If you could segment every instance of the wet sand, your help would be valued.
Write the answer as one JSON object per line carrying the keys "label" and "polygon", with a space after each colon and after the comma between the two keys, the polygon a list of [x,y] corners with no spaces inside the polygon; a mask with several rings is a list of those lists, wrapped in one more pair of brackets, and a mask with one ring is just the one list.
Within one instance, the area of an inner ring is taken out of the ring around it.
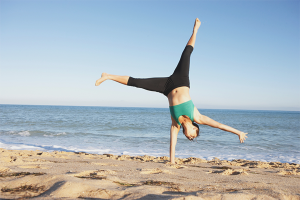
{"label": "wet sand", "polygon": [[123,155],[119,156],[108,154],[101,155],[95,154],[67,152],[50,152],[19,150],[10,150],[0,149],[0,199],[22,199],[26,198],[37,199],[134,199],[194,199],[227,200],[268,199],[300,200],[300,165],[291,163],[267,162],[240,160],[227,161],[216,159],[209,161],[196,158],[176,159],[177,164],[171,165],[168,157],[134,156]]}

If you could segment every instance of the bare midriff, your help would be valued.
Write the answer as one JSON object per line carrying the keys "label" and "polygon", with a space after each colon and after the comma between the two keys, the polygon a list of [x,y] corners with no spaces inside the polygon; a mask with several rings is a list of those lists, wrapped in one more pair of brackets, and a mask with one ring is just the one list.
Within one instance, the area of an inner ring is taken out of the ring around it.
{"label": "bare midriff", "polygon": [[188,101],[192,99],[191,98],[189,94],[189,87],[183,86],[184,87],[179,87],[172,90],[168,95],[169,106],[173,106],[178,105],[180,104]]}

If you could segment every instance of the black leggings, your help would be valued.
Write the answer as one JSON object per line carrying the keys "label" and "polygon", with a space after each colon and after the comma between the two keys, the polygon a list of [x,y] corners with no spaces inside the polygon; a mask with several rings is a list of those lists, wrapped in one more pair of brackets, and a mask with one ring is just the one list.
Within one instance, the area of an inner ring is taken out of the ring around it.
{"label": "black leggings", "polygon": [[193,48],[191,45],[187,45],[184,50],[182,54],[179,62],[177,66],[172,75],[168,77],[148,78],[137,78],[129,77],[129,79],[127,85],[148,90],[157,92],[162,93],[166,96],[174,89],[179,87],[186,86],[190,88],[189,74],[190,58]]}

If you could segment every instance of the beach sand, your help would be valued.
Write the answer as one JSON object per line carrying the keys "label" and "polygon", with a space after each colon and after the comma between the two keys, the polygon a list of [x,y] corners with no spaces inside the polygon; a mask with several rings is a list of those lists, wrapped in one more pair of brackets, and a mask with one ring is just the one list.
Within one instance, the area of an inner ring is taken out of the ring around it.
{"label": "beach sand", "polygon": [[196,158],[176,159],[177,165],[171,165],[166,157],[136,156],[119,156],[108,154],[103,155],[71,152],[50,152],[19,150],[10,150],[0,149],[0,199],[21,199],[25,198],[40,199],[138,199],[189,199],[230,200],[253,199],[260,200],[287,199],[300,200],[300,165],[291,163],[267,162],[241,160],[227,161],[216,159],[209,161]]}

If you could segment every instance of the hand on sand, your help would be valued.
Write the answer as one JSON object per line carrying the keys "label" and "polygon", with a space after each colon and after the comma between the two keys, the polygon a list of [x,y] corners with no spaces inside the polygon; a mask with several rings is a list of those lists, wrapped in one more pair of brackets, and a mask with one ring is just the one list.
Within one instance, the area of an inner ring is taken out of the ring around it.
{"label": "hand on sand", "polygon": [[194,26],[194,31],[198,31],[199,28],[201,24],[201,21],[197,18],[196,18]]}
{"label": "hand on sand", "polygon": [[102,73],[101,78],[96,81],[95,86],[99,86],[102,82],[108,79],[108,74],[106,73]]}
{"label": "hand on sand", "polygon": [[173,165],[177,165],[179,163],[175,162],[171,163],[173,162],[168,162],[164,164]]}
{"label": "hand on sand", "polygon": [[245,139],[246,141],[247,136],[245,136],[249,133],[245,133],[241,132],[243,133],[239,134],[239,139],[241,143],[244,143]]}

